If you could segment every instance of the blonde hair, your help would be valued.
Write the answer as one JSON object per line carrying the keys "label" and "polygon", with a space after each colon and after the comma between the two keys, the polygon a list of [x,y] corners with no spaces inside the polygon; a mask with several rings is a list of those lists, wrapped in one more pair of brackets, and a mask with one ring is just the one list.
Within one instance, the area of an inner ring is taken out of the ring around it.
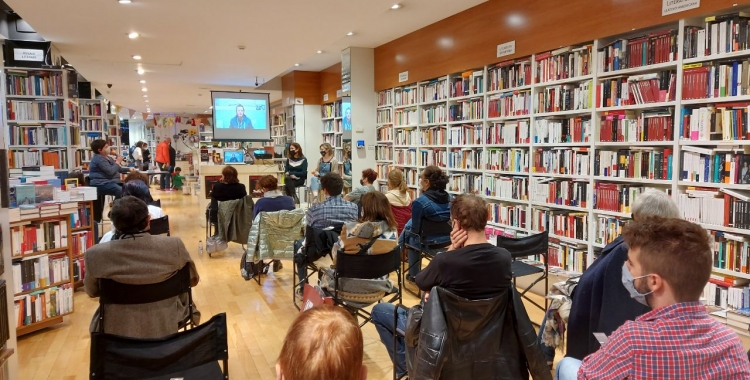
{"label": "blonde hair", "polygon": [[388,183],[389,187],[396,189],[403,193],[407,192],[408,188],[405,180],[403,172],[399,169],[394,168],[389,172],[388,177]]}
{"label": "blonde hair", "polygon": [[333,149],[331,144],[327,143],[324,143],[319,146],[321,147],[325,150],[327,154],[332,152]]}
{"label": "blonde hair", "polygon": [[277,364],[285,380],[329,379],[336,380],[347,380],[358,379],[362,377],[363,346],[363,337],[361,331],[353,317],[342,308],[326,305],[310,309],[299,314],[288,330]]}

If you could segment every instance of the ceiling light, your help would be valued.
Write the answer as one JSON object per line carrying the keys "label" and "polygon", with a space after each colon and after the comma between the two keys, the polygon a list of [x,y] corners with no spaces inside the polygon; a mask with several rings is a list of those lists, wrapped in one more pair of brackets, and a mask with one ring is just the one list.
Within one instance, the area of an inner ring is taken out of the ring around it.
{"label": "ceiling light", "polygon": [[320,54],[324,53],[323,52],[322,50],[319,50],[315,53]]}
{"label": "ceiling light", "polygon": [[295,63],[294,65],[295,67],[299,67],[301,65],[299,63]]}
{"label": "ceiling light", "polygon": [[139,37],[139,34],[136,32],[132,32],[128,34],[128,37],[131,39],[135,39]]}
{"label": "ceiling light", "polygon": [[140,67],[137,71],[137,72],[139,75],[143,75],[145,72],[146,71],[141,68]]}
{"label": "ceiling light", "polygon": [[145,102],[147,103],[150,101],[147,99],[145,99]]}
{"label": "ceiling light", "polygon": [[141,60],[142,57],[139,55],[134,55],[131,57],[135,60]]}
{"label": "ceiling light", "polygon": [[209,109],[213,109],[213,106],[210,106]]}
{"label": "ceiling light", "polygon": [[139,81],[141,84],[145,84],[147,82],[145,80],[141,80]]}
{"label": "ceiling light", "polygon": [[119,0],[117,1],[121,4],[129,4],[133,1],[129,0]]}
{"label": "ceiling light", "polygon": [[349,32],[348,31],[347,36],[353,36],[354,34],[354,32]]}
{"label": "ceiling light", "polygon": [[401,7],[401,5],[399,4],[395,4],[391,6],[392,11],[393,10],[400,9]]}
{"label": "ceiling light", "polygon": [[144,92],[147,92],[148,90],[148,89],[144,87],[143,89],[142,87],[142,91]]}
{"label": "ceiling light", "polygon": [[143,97],[146,98],[149,96],[146,94],[144,94]]}

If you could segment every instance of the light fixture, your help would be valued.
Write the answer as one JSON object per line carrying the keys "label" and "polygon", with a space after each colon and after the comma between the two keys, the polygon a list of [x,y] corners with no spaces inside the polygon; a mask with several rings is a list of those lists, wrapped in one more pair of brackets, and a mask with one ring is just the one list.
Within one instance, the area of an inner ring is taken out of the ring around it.
{"label": "light fixture", "polygon": [[354,34],[354,32],[349,32],[348,31],[347,36],[353,36]]}
{"label": "light fixture", "polygon": [[210,106],[209,109],[213,109],[213,106]]}
{"label": "light fixture", "polygon": [[147,99],[145,99],[145,102],[147,103],[150,101]]}
{"label": "light fixture", "polygon": [[295,63],[294,65],[295,67],[299,67],[301,65],[299,63]]}
{"label": "light fixture", "polygon": [[149,90],[145,87],[143,87],[142,90],[143,92],[147,92]]}
{"label": "light fixture", "polygon": [[133,2],[130,0],[119,0],[117,1],[121,4],[129,4]]}
{"label": "light fixture", "polygon": [[139,55],[134,55],[131,57],[135,60],[141,60],[142,57]]}
{"label": "light fixture", "polygon": [[143,97],[146,98],[149,96],[146,94],[144,94]]}
{"label": "light fixture", "polygon": [[141,84],[145,84],[147,82],[145,80],[141,80],[139,81]]}
{"label": "light fixture", "polygon": [[138,70],[137,68],[137,72],[139,75],[143,75],[145,72],[146,71],[141,68],[139,68]]}
{"label": "light fixture", "polygon": [[139,37],[139,33],[136,32],[132,32],[128,34],[128,37],[131,39],[135,39]]}
{"label": "light fixture", "polygon": [[391,6],[392,11],[393,10],[400,9],[401,7],[401,5],[399,4],[395,4]]}
{"label": "light fixture", "polygon": [[315,53],[320,54],[324,53],[323,52],[322,50],[319,50]]}

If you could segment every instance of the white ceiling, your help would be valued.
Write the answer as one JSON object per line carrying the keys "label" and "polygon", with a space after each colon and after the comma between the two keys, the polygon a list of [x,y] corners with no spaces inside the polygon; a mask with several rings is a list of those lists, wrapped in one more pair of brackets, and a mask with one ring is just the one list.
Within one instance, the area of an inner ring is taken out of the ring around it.
{"label": "white ceiling", "polygon": [[[375,47],[481,3],[487,0],[403,0],[401,10],[389,9],[397,0],[135,0],[130,4],[120,4],[115,0],[4,0],[7,4],[47,40],[52,42],[63,56],[104,95],[121,106],[142,111],[146,109],[139,79],[145,79],[152,112],[204,112],[210,104],[210,90],[253,90],[256,75],[261,83],[289,70],[319,71],[340,61],[340,51],[348,46]],[[134,31],[140,33],[140,38],[132,40],[126,34]],[[147,72],[140,77],[135,70],[140,66]],[[142,55],[142,61],[133,60],[132,55]],[[272,92],[272,99],[280,99],[280,94]],[[356,32],[354,36],[345,36],[350,31]]]}

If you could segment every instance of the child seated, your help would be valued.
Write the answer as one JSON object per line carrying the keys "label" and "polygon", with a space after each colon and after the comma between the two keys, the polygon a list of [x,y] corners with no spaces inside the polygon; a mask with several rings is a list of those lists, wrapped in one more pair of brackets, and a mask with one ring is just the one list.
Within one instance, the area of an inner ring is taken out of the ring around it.
{"label": "child seated", "polygon": [[183,186],[183,182],[185,178],[184,176],[181,176],[181,168],[177,166],[172,174],[172,188],[176,190],[181,190]]}

